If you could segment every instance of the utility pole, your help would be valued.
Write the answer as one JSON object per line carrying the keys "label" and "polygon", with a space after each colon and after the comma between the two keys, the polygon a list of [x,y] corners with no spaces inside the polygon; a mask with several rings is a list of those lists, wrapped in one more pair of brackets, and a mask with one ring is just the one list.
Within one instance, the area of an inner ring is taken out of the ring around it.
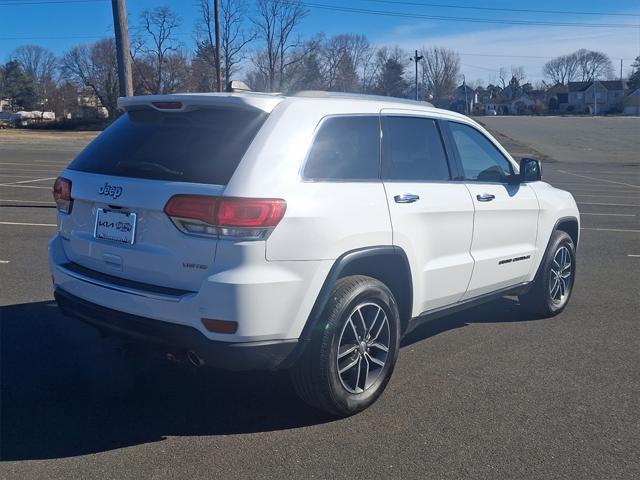
{"label": "utility pole", "polygon": [[131,61],[129,40],[127,22],[127,16],[125,0],[112,0],[112,7],[117,56],[119,88],[119,96],[124,97],[133,96],[132,78]]}
{"label": "utility pole", "polygon": [[624,80],[623,79],[623,59],[621,59],[620,62],[620,81]]}
{"label": "utility pole", "polygon": [[418,62],[424,58],[423,56],[420,56],[418,50],[415,50],[415,55],[410,60],[414,61],[415,63],[415,97],[416,101],[419,100],[418,81]]}
{"label": "utility pole", "polygon": [[215,59],[216,81],[218,93],[219,92],[223,91],[221,80],[221,70],[220,47],[220,36],[219,13],[219,0],[214,0],[214,15],[215,43]]}
{"label": "utility pole", "polygon": [[469,107],[467,91],[466,82],[466,78],[463,74],[463,87],[465,94],[465,109],[468,116],[469,114]]}

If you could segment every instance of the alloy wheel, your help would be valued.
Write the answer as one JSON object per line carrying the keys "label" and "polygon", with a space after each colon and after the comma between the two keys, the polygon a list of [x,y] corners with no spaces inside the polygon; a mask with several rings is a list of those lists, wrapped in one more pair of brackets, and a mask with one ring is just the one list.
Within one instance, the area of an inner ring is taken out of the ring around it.
{"label": "alloy wheel", "polygon": [[355,307],[347,319],[341,331],[338,346],[337,361],[338,376],[342,385],[348,392],[356,394],[364,392],[374,384],[384,369],[389,351],[390,341],[390,331],[388,318],[382,307],[375,303],[362,303]]}
{"label": "alloy wheel", "polygon": [[569,249],[563,245],[555,253],[551,266],[549,280],[549,293],[552,300],[556,305],[562,305],[566,300],[570,291],[571,286],[572,266],[572,258]]}

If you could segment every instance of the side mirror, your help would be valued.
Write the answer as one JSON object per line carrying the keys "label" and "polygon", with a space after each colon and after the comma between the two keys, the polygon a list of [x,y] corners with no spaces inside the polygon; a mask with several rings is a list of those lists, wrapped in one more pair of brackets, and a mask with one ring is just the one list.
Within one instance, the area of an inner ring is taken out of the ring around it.
{"label": "side mirror", "polygon": [[521,182],[529,182],[538,181],[542,179],[542,171],[541,162],[538,160],[530,158],[522,158],[520,161],[520,171],[519,176]]}

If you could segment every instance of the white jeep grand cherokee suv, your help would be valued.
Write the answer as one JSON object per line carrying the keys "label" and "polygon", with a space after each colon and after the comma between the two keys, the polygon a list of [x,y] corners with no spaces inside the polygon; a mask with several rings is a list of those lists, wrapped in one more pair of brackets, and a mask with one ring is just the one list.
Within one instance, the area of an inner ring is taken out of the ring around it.
{"label": "white jeep grand cherokee suv", "polygon": [[580,218],[572,195],[542,182],[539,162],[525,158],[520,165],[482,127],[465,116],[404,100],[319,92],[287,96],[254,93],[190,94],[122,98],[118,105],[126,112],[83,150],[54,183],[59,229],[49,243],[49,258],[57,302],[64,313],[105,329],[187,355],[192,362],[232,369],[289,369],[297,392],[307,403],[336,415],[350,415],[371,405],[384,389],[392,373],[403,335],[421,322],[504,295],[515,295],[538,315],[551,316],[563,310],[573,289]]}

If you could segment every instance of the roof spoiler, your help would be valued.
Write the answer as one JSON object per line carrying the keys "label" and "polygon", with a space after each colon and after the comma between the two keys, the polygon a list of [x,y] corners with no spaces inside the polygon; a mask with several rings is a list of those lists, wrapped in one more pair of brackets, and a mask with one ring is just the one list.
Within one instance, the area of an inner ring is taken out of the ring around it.
{"label": "roof spoiler", "polygon": [[210,93],[194,93],[159,95],[151,95],[124,97],[118,98],[118,107],[123,110],[128,111],[143,108],[153,108],[160,111],[182,112],[202,108],[211,107],[234,108],[253,110],[259,110],[270,113],[277,104],[283,101],[284,97],[275,95],[257,94],[244,95],[239,92]]}

